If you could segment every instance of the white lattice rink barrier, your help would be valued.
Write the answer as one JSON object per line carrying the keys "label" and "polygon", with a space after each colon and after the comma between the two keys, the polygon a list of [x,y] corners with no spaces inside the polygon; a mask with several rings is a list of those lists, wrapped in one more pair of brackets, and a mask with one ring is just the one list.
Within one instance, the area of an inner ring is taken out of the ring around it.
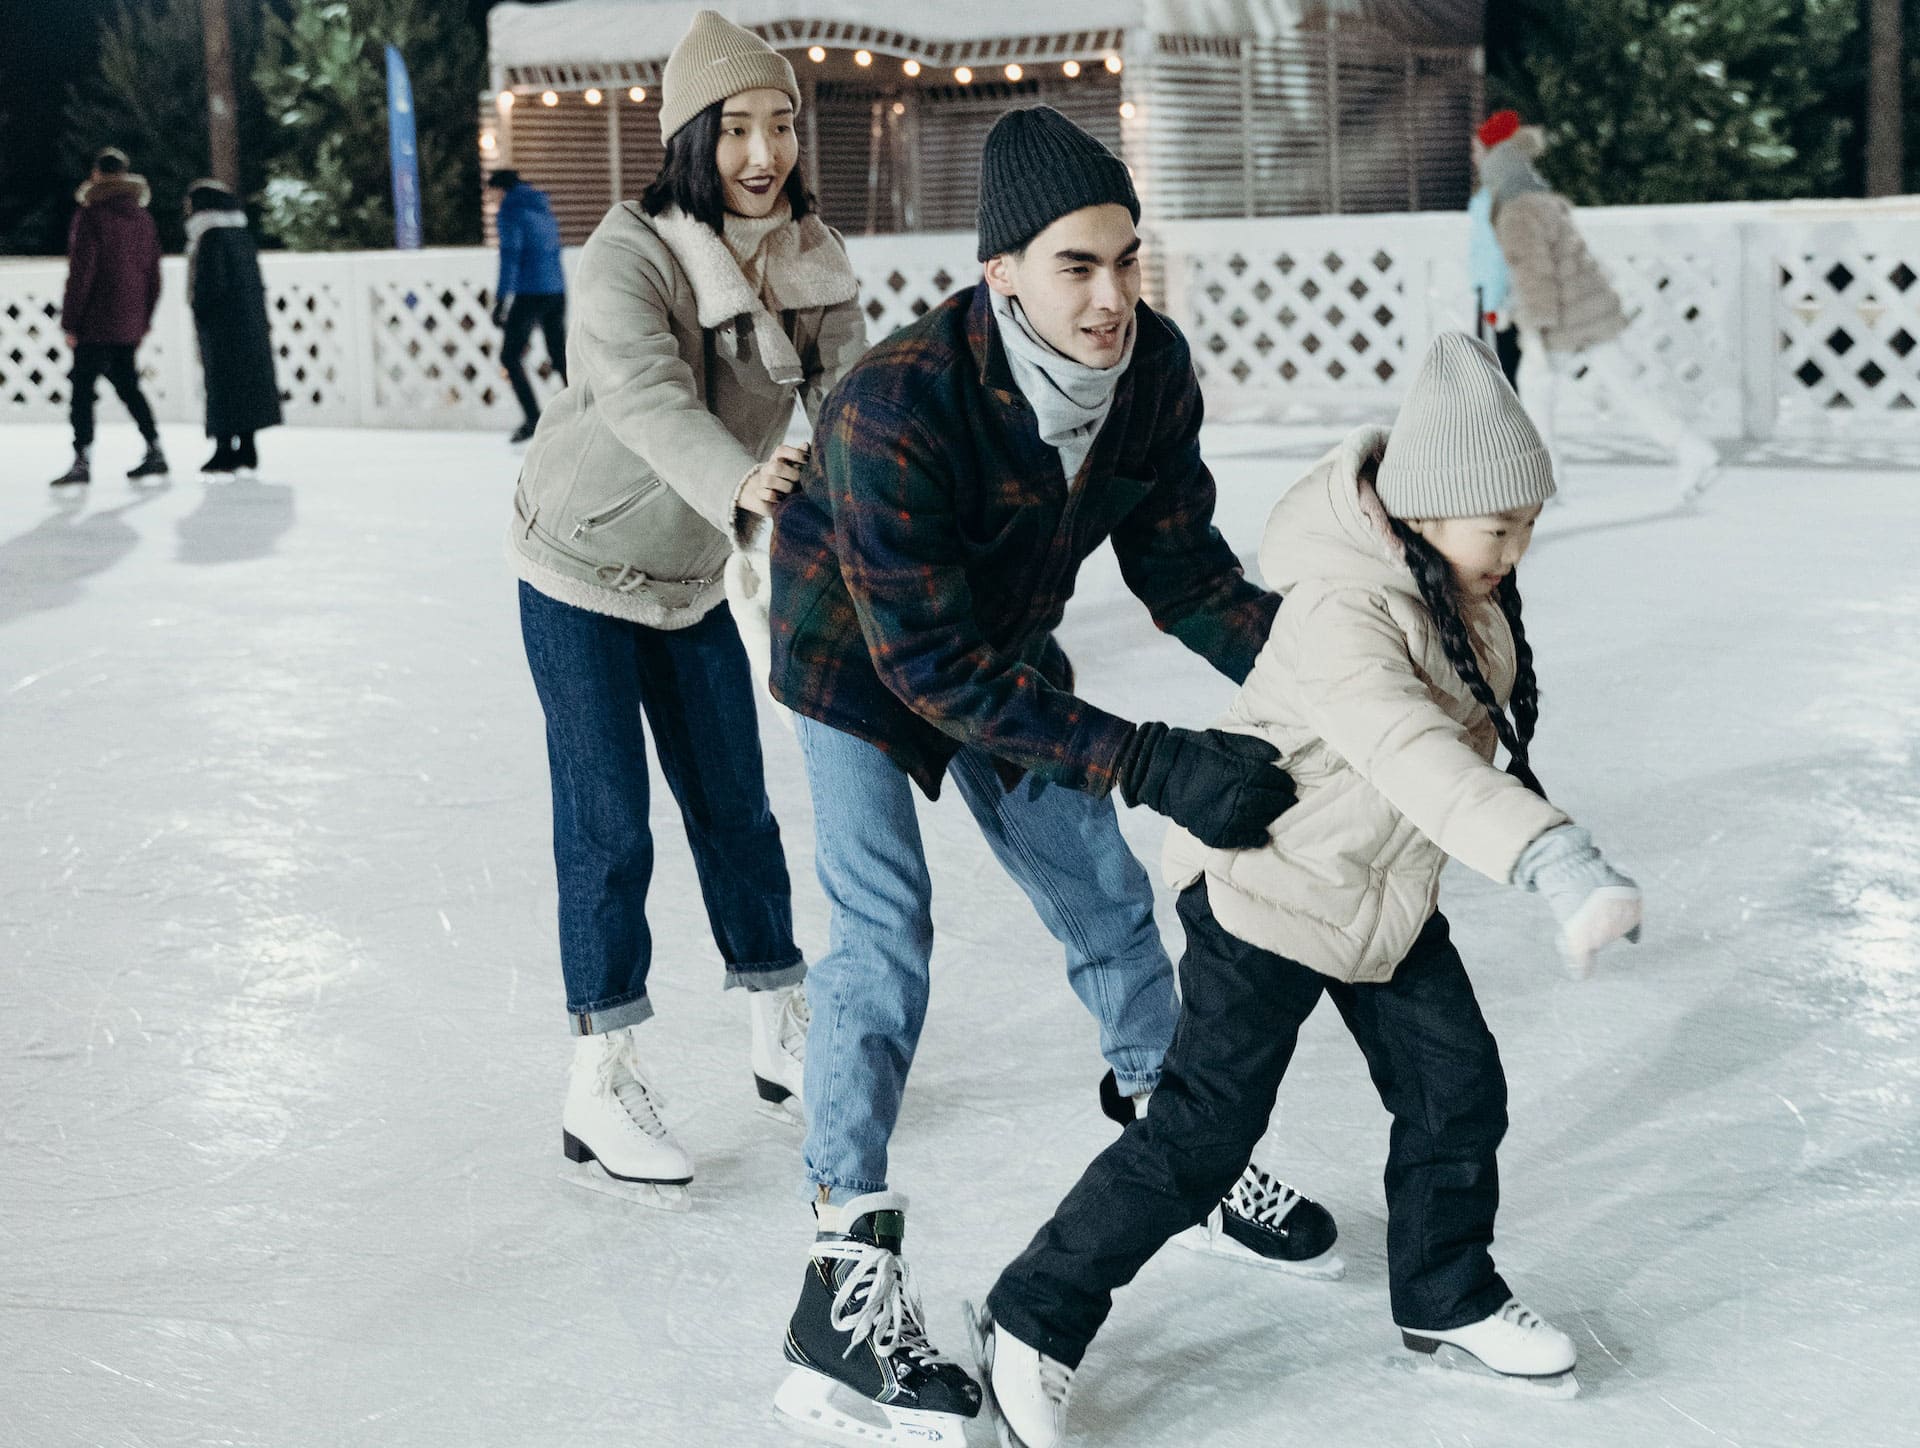
{"label": "white lattice rink barrier", "polygon": [[[1854,439],[1862,445],[1920,438],[1920,202],[1905,201],[1598,209],[1578,212],[1579,226],[1614,280],[1633,320],[1621,343],[1648,386],[1719,439]],[[1436,330],[1473,325],[1461,213],[1170,222],[1149,234],[1147,256],[1157,298],[1187,333],[1215,416],[1307,421],[1391,415],[1409,368]],[[509,428],[519,416],[499,363],[499,332],[490,319],[497,258],[484,248],[262,257],[279,381],[289,421],[365,426]],[[49,420],[65,415],[68,359],[57,325],[63,262],[0,262],[0,419]],[[887,336],[980,275],[970,232],[849,238],[870,338]],[[169,258],[155,329],[139,356],[157,412],[174,421],[199,415],[199,370],[180,259]],[[1563,432],[1628,442],[1577,377],[1563,391]],[[537,334],[527,359],[543,393],[558,385]]]}

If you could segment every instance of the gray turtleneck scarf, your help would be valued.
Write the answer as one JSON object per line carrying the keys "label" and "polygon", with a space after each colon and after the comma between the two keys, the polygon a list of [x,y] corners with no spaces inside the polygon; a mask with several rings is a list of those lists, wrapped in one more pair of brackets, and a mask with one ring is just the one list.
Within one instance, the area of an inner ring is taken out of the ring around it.
{"label": "gray turtleneck scarf", "polygon": [[1118,382],[1130,364],[1137,334],[1136,321],[1128,319],[1122,356],[1113,367],[1094,369],[1058,351],[1035,332],[1017,300],[994,292],[990,300],[1016,385],[1035,413],[1041,439],[1058,450],[1069,487],[1074,485],[1113,403]]}

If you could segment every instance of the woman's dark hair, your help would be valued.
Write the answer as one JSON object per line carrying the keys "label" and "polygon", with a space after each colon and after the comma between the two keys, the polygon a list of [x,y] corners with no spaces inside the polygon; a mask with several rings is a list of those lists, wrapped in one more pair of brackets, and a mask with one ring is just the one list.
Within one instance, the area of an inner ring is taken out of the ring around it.
{"label": "woman's dark hair", "polygon": [[190,214],[216,210],[243,210],[243,203],[237,195],[220,183],[201,181],[193,184],[188,190],[187,199]]}
{"label": "woman's dark hair", "polygon": [[[717,170],[716,159],[724,100],[706,107],[674,132],[668,142],[662,168],[641,196],[641,208],[650,216],[657,216],[673,205],[719,234],[723,231],[726,213],[724,185]],[[782,189],[796,222],[815,210],[816,203],[803,180],[797,163]]]}
{"label": "woman's dark hair", "polygon": [[1529,748],[1538,719],[1538,691],[1531,650],[1524,633],[1516,573],[1509,573],[1494,594],[1510,628],[1515,649],[1516,675],[1510,698],[1512,721],[1500,706],[1480,668],[1468,630],[1458,608],[1451,566],[1428,541],[1400,519],[1389,519],[1394,533],[1404,547],[1407,563],[1427,607],[1435,621],[1446,656],[1475,699],[1485,708],[1510,758],[1507,771],[1544,799],[1545,791],[1530,765]]}

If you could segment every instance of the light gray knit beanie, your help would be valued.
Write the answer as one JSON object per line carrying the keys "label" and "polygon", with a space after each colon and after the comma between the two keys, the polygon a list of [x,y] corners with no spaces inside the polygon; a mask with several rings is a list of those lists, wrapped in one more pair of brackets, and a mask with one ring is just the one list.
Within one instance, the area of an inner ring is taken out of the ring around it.
{"label": "light gray knit beanie", "polygon": [[736,25],[712,9],[697,12],[687,32],[670,55],[662,73],[660,125],[663,142],[670,141],[675,132],[710,105],[747,90],[769,88],[785,92],[797,113],[801,104],[797,80],[789,62],[760,37]]}
{"label": "light gray knit beanie", "polygon": [[1556,492],[1549,452],[1504,376],[1491,349],[1462,331],[1447,331],[1435,336],[1404,398],[1376,475],[1376,492],[1389,515],[1403,520],[1478,516],[1544,503]]}

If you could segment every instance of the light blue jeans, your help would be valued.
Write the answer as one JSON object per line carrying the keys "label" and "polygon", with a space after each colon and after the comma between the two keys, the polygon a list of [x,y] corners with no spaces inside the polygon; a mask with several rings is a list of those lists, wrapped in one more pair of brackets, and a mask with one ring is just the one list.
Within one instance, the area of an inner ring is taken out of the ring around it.
{"label": "light blue jeans", "polygon": [[[811,1015],[804,1088],[809,1128],[804,1152],[808,1179],[838,1202],[887,1188],[888,1148],[926,1011],[932,946],[931,887],[910,780],[875,745],[798,715],[795,722],[815,810],[816,869],[831,908],[830,947],[806,977]],[[1155,1087],[1178,1014],[1172,968],[1155,927],[1150,880],[1121,835],[1112,801],[1053,785],[1034,798],[1026,783],[1006,793],[986,753],[968,747],[955,758],[948,772],[1001,865],[1029,897],[1047,928],[1065,948],[1068,982],[1100,1025],[1102,1052],[1126,1095]]]}

